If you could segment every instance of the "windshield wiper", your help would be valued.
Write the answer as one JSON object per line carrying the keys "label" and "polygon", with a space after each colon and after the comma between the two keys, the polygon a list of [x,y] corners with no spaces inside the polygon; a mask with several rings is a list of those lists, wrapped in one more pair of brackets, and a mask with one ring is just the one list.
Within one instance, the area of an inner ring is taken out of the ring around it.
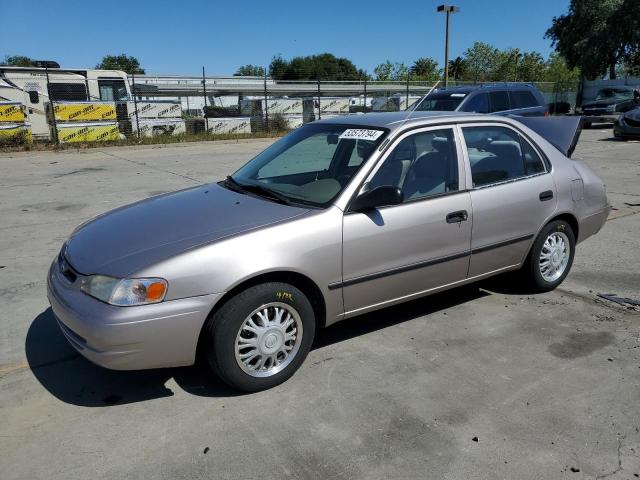
{"label": "windshield wiper", "polygon": [[291,201],[285,196],[260,184],[242,184],[238,182],[232,177],[228,176],[224,182],[226,187],[241,193],[248,192],[256,194],[262,197],[267,197],[279,203],[287,205],[291,205]]}
{"label": "windshield wiper", "polygon": [[243,193],[244,194],[245,192],[242,185],[237,182],[232,176],[227,176],[223,183],[228,188],[239,193]]}

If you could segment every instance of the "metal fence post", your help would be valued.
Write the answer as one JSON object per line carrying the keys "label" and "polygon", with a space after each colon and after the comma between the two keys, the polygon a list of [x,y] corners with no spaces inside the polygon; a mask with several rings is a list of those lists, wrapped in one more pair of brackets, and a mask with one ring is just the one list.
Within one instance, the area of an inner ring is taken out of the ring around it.
{"label": "metal fence post", "polygon": [[409,107],[409,74],[407,74],[406,89],[406,100],[405,109],[408,109]]}
{"label": "metal fence post", "polygon": [[138,112],[137,99],[135,91],[135,74],[132,74],[132,93],[134,102],[134,106],[136,123],[137,136],[139,140],[140,138],[140,129]]}
{"label": "metal fence post", "polygon": [[365,76],[364,83],[364,101],[363,112],[366,113],[367,111],[367,79]]}
{"label": "metal fence post", "polygon": [[205,134],[208,133],[208,120],[206,112],[207,102],[206,81],[205,72],[205,68],[203,65],[202,70],[202,75],[203,95],[204,105],[203,109],[203,113],[205,129]]}
{"label": "metal fence post", "polygon": [[269,131],[269,125],[268,106],[268,101],[267,80],[267,71],[265,67],[264,76],[264,95],[265,117],[265,131]]}
{"label": "metal fence post", "polygon": [[56,145],[59,145],[59,141],[57,127],[57,122],[55,116],[55,106],[51,95],[49,77],[48,67],[45,67],[46,78],[47,88],[47,95],[49,99],[50,108],[51,112],[51,118],[53,130],[53,138]]}
{"label": "metal fence post", "polygon": [[320,121],[321,117],[321,83],[319,77],[317,80],[318,105],[318,118]]}

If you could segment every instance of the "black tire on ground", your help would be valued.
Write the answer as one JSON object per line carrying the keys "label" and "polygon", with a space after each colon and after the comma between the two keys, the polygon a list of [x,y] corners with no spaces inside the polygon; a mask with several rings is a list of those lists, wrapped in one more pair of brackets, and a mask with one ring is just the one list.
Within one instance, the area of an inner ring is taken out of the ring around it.
{"label": "black tire on ground", "polygon": [[[286,283],[272,282],[250,287],[228,300],[210,319],[206,328],[207,344],[205,355],[209,364],[216,374],[226,383],[236,389],[247,392],[255,392],[271,388],[289,379],[304,361],[311,347],[314,338],[316,321],[313,308],[309,300],[298,288]],[[241,327],[249,315],[262,306],[274,302],[289,305],[298,312],[302,325],[302,337],[296,354],[284,369],[270,376],[258,377],[250,375],[241,368],[235,353],[236,340]]]}
{"label": "black tire on ground", "polygon": [[[547,292],[553,290],[563,282],[570,270],[573,262],[575,251],[575,235],[571,226],[565,220],[557,220],[551,222],[544,227],[537,237],[530,251],[526,261],[519,273],[522,280],[532,289],[537,292]],[[561,276],[553,281],[549,281],[543,278],[540,268],[540,256],[545,241],[553,232],[560,232],[565,234],[569,241],[569,260]]]}

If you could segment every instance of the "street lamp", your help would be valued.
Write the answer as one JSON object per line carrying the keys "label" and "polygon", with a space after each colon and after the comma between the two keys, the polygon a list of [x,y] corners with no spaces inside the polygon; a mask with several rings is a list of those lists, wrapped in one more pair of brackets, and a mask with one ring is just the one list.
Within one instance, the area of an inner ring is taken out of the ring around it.
{"label": "street lamp", "polygon": [[451,5],[444,5],[444,4],[437,7],[437,12],[446,12],[446,23],[445,46],[445,71],[444,86],[447,87],[448,83],[448,74],[449,68],[448,61],[449,36],[450,14],[455,13],[460,11],[459,7]]}

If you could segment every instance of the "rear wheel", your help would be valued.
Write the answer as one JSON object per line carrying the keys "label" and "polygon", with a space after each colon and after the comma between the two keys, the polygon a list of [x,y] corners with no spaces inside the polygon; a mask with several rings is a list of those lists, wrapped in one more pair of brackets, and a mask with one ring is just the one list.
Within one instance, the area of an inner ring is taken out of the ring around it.
{"label": "rear wheel", "polygon": [[557,220],[550,223],[544,227],[536,239],[532,247],[527,260],[521,271],[522,277],[536,290],[542,292],[553,290],[566,278],[572,265],[575,251],[575,237],[571,227],[565,220]]}
{"label": "rear wheel", "polygon": [[307,297],[297,288],[289,284],[272,282],[250,287],[229,300],[211,318],[207,330],[209,337],[209,347],[206,353],[209,364],[222,380],[231,386],[243,391],[252,392],[267,389],[282,383],[294,374],[306,357],[313,341],[315,330],[314,311]]}

